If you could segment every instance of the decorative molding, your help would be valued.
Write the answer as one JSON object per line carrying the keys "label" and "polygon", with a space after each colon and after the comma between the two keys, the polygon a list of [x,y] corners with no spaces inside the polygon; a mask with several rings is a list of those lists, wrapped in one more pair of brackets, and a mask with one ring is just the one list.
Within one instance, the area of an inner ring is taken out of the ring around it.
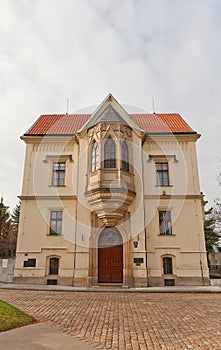
{"label": "decorative molding", "polygon": [[158,155],[150,155],[149,153],[147,161],[150,162],[151,162],[153,158],[153,160],[162,159],[167,159],[165,160],[172,159],[173,157],[173,162],[176,163],[178,162],[178,158],[177,160],[176,155],[164,155],[166,154]]}
{"label": "decorative molding", "polygon": [[151,194],[149,195],[144,195],[144,198],[147,199],[179,199],[186,199],[190,200],[197,199],[202,200],[202,198],[203,198],[201,194],[199,196],[198,194],[192,195],[179,194],[163,195]]}
{"label": "decorative molding", "polygon": [[75,195],[53,195],[36,195],[38,196],[30,195],[22,195],[17,197],[22,200],[77,200],[77,196]]}
{"label": "decorative molding", "polygon": [[65,160],[65,161],[69,160],[69,162],[73,162],[72,154],[66,155],[60,154],[62,155],[46,155],[46,157],[43,161],[44,163],[48,163],[48,160],[52,161],[53,160],[60,161]]}
{"label": "decorative molding", "polygon": [[46,152],[72,152],[73,150],[73,142],[45,142],[39,143],[35,142],[37,143],[33,143],[32,147],[32,151],[35,152],[41,151]]}

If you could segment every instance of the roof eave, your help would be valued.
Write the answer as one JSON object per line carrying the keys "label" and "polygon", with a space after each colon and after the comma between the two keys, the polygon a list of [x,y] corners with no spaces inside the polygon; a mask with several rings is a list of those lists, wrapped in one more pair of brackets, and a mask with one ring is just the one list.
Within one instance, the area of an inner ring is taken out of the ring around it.
{"label": "roof eave", "polygon": [[68,138],[68,143],[72,138],[72,140],[76,140],[76,134],[24,134],[24,135],[19,138],[26,143],[38,142],[36,143],[47,141],[52,142],[50,141],[54,142],[56,139],[60,141],[64,140],[64,142],[66,142]]}
{"label": "roof eave", "polygon": [[183,137],[184,138],[189,141],[195,141],[197,140],[202,136],[196,132],[175,132],[171,133],[167,132],[155,133],[146,132],[146,137],[154,138],[154,137],[158,138],[163,137],[169,138],[174,137],[180,139]]}

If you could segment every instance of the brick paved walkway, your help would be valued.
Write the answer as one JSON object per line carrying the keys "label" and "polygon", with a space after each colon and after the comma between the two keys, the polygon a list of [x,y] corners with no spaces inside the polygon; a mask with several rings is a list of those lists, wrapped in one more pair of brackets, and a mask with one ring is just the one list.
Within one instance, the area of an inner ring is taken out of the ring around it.
{"label": "brick paved walkway", "polygon": [[221,294],[174,294],[122,293],[71,292],[6,290],[0,289],[0,298],[24,310],[40,320],[58,327],[64,331],[92,345],[98,349],[181,349],[221,349]]}

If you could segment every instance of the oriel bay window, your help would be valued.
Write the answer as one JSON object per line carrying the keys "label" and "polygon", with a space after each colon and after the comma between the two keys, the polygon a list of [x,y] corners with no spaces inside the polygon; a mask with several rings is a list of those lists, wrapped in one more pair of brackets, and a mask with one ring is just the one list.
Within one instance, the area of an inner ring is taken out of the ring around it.
{"label": "oriel bay window", "polygon": [[62,211],[51,211],[50,214],[50,235],[61,235],[62,231]]}
{"label": "oriel bay window", "polygon": [[104,149],[104,168],[116,168],[116,147],[115,143],[112,138],[110,138],[105,142]]}
{"label": "oriel bay window", "polygon": [[172,235],[172,227],[171,216],[171,212],[169,211],[159,211],[159,221],[160,231],[160,235]]}
{"label": "oriel bay window", "polygon": [[156,163],[156,180],[157,186],[169,186],[169,176],[168,163],[166,162],[162,162],[164,163]]}
{"label": "oriel bay window", "polygon": [[52,175],[52,186],[64,186],[65,184],[65,179],[66,163],[64,162],[53,162]]}

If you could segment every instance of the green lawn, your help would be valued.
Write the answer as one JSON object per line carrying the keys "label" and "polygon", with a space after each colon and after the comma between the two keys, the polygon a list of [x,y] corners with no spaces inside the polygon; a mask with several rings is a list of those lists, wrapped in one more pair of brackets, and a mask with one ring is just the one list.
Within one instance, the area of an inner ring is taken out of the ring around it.
{"label": "green lawn", "polygon": [[32,322],[33,322],[33,318],[30,316],[10,305],[5,302],[0,300],[0,332],[12,329],[21,326],[26,325]]}

